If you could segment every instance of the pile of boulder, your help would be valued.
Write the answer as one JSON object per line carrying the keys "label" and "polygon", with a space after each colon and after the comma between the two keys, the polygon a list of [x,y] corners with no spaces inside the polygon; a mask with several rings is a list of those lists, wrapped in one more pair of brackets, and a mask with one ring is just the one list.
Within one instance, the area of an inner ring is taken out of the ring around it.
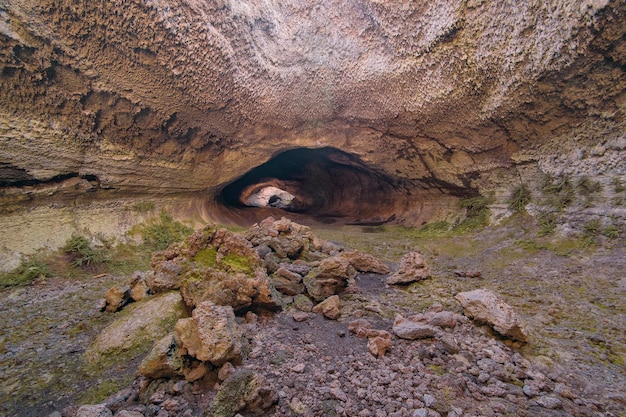
{"label": "pile of boulder", "polygon": [[[338,294],[353,288],[358,271],[387,274],[391,271],[386,264],[372,256],[356,251],[346,251],[338,245],[315,237],[309,228],[284,218],[277,220],[269,218],[253,226],[242,235],[212,226],[197,231],[184,241],[172,245],[164,251],[154,253],[151,262],[152,270],[146,272],[136,271],[127,286],[111,288],[107,293],[105,309],[110,312],[118,311],[131,302],[141,300],[150,295],[178,291],[189,316],[179,319],[168,334],[156,342],[139,367],[140,373],[149,378],[183,378],[190,383],[206,377],[225,382],[233,372],[234,366],[241,364],[248,342],[250,329],[261,314],[291,306],[303,313],[319,313],[330,319],[337,319],[340,314]],[[265,398],[255,403],[272,405],[272,401]],[[265,397],[273,395],[266,391]]]}
{"label": "pile of boulder", "polygon": [[[157,294],[175,296],[185,312],[175,318],[174,326],[161,335],[139,366],[140,374],[149,380],[165,379],[184,380],[191,383],[203,380],[221,387],[207,415],[230,415],[240,412],[257,412],[272,406],[279,399],[261,374],[248,374],[243,363],[260,316],[287,308],[295,321],[309,320],[313,312],[336,321],[341,315],[340,294],[357,291],[355,279],[359,272],[387,275],[387,284],[406,284],[430,278],[430,271],[421,253],[409,252],[401,261],[397,272],[393,274],[385,263],[372,256],[356,251],[346,251],[337,244],[317,238],[309,228],[284,218],[277,220],[269,218],[253,226],[242,235],[212,226],[199,230],[185,240],[153,254],[150,271],[134,273],[127,285],[110,289],[106,295],[106,310],[112,312],[122,309],[126,304]],[[435,305],[427,311],[407,317],[396,314],[391,331],[376,329],[364,318],[348,322],[348,330],[361,338],[367,339],[367,349],[373,357],[380,358],[392,349],[394,337],[405,340],[437,338],[452,355],[460,349],[449,331],[464,317]],[[455,296],[468,317],[487,324],[504,336],[524,342],[527,338],[525,330],[510,308],[487,290],[477,290]],[[233,396],[223,391],[232,386],[245,393],[232,404],[223,402]]]}

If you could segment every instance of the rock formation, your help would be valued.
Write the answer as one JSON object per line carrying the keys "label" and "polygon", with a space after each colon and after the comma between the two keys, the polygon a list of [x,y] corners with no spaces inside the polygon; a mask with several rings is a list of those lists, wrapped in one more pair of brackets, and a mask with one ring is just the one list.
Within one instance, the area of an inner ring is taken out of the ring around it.
{"label": "rock formation", "polygon": [[[0,209],[6,214],[53,202],[56,208],[122,196],[167,195],[188,200],[200,216],[243,221],[265,218],[269,210],[285,209],[328,220],[374,224],[392,219],[415,225],[454,212],[456,198],[495,190],[499,203],[522,181],[535,189],[541,174],[595,175],[605,186],[623,175],[625,88],[624,66],[626,5],[620,0],[497,2],[447,0],[425,3],[404,2],[256,1],[74,2],[67,0],[6,0],[0,8]],[[285,194],[260,198],[272,186]],[[602,193],[607,203],[614,195],[608,188]]]}

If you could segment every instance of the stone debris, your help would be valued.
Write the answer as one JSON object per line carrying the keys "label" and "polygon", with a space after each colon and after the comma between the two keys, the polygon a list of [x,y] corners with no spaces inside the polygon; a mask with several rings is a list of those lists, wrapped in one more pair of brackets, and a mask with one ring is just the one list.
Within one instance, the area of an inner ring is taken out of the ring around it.
{"label": "stone debris", "polygon": [[129,284],[130,288],[130,298],[134,301],[139,301],[147,297],[150,293],[150,289],[145,279],[145,273],[141,271],[135,271],[132,275],[131,280]]}
{"label": "stone debris", "polygon": [[[494,415],[528,415],[547,416],[551,410],[571,410],[578,397],[564,379],[550,379],[501,341],[492,338],[464,316],[449,311],[436,303],[423,312],[396,312],[393,322],[389,321],[387,304],[376,296],[348,295],[342,291],[351,286],[358,271],[377,269],[382,274],[385,268],[358,252],[345,252],[312,236],[307,228],[288,221],[268,219],[250,229],[246,243],[224,231],[209,229],[196,233],[186,244],[177,244],[152,258],[155,264],[182,265],[176,280],[191,317],[179,318],[172,332],[159,340],[140,365],[143,380],[125,396],[124,405],[110,406],[109,410],[141,413],[145,416],[171,417],[257,415],[279,416],[300,415],[306,416],[339,415],[408,417],[419,415],[456,417],[486,415],[485,410],[492,408]],[[490,324],[503,335],[520,340],[526,337],[510,307],[487,290],[476,290],[456,295],[467,316]],[[414,252],[404,257],[401,276],[422,279],[430,274],[422,256]],[[252,255],[246,271],[241,270],[241,262],[224,265],[225,260],[231,253]],[[271,306],[273,299],[288,310],[273,316],[258,306]],[[355,316],[343,323],[342,305],[349,312],[366,312],[368,318]],[[200,269],[202,262],[209,264],[196,284],[188,275]],[[206,401],[198,403],[197,396],[207,392],[207,385],[218,391]],[[265,288],[265,303],[259,303],[260,288]],[[344,305],[361,305],[358,311]]]}
{"label": "stone debris", "polygon": [[429,269],[425,262],[423,255],[417,252],[409,252],[401,258],[398,271],[387,278],[387,284],[408,284],[430,278],[431,274]]}
{"label": "stone debris", "polygon": [[359,272],[367,273],[369,272],[383,275],[390,273],[389,266],[374,256],[357,251],[352,251],[348,252],[342,252],[339,256],[345,259]]}
{"label": "stone debris", "polygon": [[513,310],[513,308],[504,302],[494,293],[486,289],[478,289],[472,291],[459,293],[454,297],[459,303],[463,307],[465,315],[477,321],[486,323],[493,327],[493,329],[502,335],[525,343],[528,339],[526,331],[523,327],[522,323]]}

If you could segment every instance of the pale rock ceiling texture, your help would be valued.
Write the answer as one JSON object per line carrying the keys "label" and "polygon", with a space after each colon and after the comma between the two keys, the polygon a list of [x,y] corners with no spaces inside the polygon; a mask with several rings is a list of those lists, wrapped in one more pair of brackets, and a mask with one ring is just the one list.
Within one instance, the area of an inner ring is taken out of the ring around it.
{"label": "pale rock ceiling texture", "polygon": [[[120,0],[116,1],[4,0],[0,6],[0,182],[9,189],[42,181],[81,178],[97,189],[126,193],[165,193],[204,192],[209,199],[219,195],[224,187],[281,152],[297,148],[336,148],[311,170],[331,172],[325,180],[337,182],[334,198],[350,199],[346,189],[359,191],[360,200],[378,200],[379,209],[366,209],[356,217],[383,218],[415,209],[418,201],[435,201],[438,196],[475,194],[491,171],[519,166],[525,151],[575,132],[587,132],[588,141],[600,140],[594,132],[600,122],[604,136],[623,137],[626,96],[626,1],[527,0],[523,1],[439,0],[434,1],[320,0]],[[325,204],[326,212],[344,214],[362,205],[357,201]],[[298,189],[298,179],[290,177],[271,184]]]}

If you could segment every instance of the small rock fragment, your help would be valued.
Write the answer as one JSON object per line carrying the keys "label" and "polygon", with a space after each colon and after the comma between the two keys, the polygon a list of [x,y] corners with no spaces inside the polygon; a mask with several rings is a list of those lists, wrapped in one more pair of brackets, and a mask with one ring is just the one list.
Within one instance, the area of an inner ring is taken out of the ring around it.
{"label": "small rock fragment", "polygon": [[308,320],[310,317],[309,313],[308,313],[300,311],[298,312],[294,312],[292,315],[293,320],[297,322],[302,322]]}
{"label": "small rock fragment", "polygon": [[139,301],[147,296],[149,292],[149,288],[145,280],[145,274],[141,271],[135,271],[132,276],[130,283],[130,298],[135,301]]}
{"label": "small rock fragment", "polygon": [[222,381],[226,380],[229,376],[235,372],[235,367],[229,362],[225,362],[220,368],[218,372],[218,378],[221,382]]}
{"label": "small rock fragment", "polygon": [[298,363],[300,364],[295,365],[292,369],[293,372],[298,373],[303,373],[306,367],[307,366],[303,363]]}
{"label": "small rock fragment", "polygon": [[359,337],[363,338],[367,338],[372,326],[368,320],[364,319],[358,319],[352,321],[348,323],[348,330],[353,333]]}
{"label": "small rock fragment", "polygon": [[392,348],[392,342],[390,336],[388,338],[384,337],[377,336],[369,339],[367,345],[369,353],[378,358],[384,356],[384,354]]}

